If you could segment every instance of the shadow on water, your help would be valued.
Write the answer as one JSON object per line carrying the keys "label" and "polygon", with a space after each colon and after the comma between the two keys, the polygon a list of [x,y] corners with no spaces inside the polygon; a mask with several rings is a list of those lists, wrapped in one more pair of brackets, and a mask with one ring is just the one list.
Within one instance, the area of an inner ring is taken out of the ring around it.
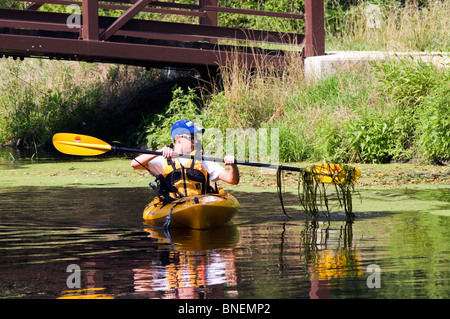
{"label": "shadow on water", "polygon": [[[142,218],[142,210],[155,194],[147,189],[124,188],[102,189],[25,187],[0,189],[0,298],[265,298],[282,299],[317,298],[449,298],[448,267],[450,255],[448,245],[450,219],[425,213],[371,214],[350,224],[339,217],[332,220],[309,220],[293,205],[288,208],[293,218],[289,219],[282,213],[277,193],[234,193],[241,203],[241,207],[232,225],[207,231],[183,229],[171,229],[168,237],[161,229],[144,226]],[[373,264],[381,268],[381,288],[368,288],[368,267]],[[67,270],[69,265],[77,265],[81,269],[79,286],[71,287]]]}

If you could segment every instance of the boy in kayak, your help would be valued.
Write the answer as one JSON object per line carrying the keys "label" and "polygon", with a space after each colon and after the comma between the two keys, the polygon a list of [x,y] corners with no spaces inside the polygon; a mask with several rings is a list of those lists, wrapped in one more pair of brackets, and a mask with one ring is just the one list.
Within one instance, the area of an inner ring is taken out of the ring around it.
{"label": "boy in kayak", "polygon": [[[173,124],[171,131],[171,135],[173,142],[173,147],[166,146],[159,150],[163,154],[162,156],[145,154],[140,155],[131,161],[131,166],[135,169],[150,170],[151,173],[159,178],[163,178],[178,189],[179,193],[183,196],[199,194],[203,194],[211,192],[210,182],[215,182],[220,180],[230,184],[235,185],[239,183],[239,171],[234,156],[224,156],[224,164],[229,168],[227,169],[215,162],[201,160],[201,142],[196,140],[196,134],[204,132],[204,129],[197,128],[190,120],[180,120]],[[181,158],[177,158],[177,154],[193,155],[195,154],[200,160]]]}

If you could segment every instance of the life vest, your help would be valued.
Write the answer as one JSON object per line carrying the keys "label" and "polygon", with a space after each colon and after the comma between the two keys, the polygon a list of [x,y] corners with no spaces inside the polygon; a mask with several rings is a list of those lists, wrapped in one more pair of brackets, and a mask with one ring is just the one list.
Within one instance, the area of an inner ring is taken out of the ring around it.
{"label": "life vest", "polygon": [[[177,158],[174,159],[166,159],[163,176],[166,180],[178,190],[178,194],[171,193],[171,196],[175,198],[182,196],[187,196],[203,194],[214,192],[210,185],[210,178],[208,173],[204,167],[201,160],[189,159],[183,166]],[[191,154],[192,155],[196,154],[194,150]]]}

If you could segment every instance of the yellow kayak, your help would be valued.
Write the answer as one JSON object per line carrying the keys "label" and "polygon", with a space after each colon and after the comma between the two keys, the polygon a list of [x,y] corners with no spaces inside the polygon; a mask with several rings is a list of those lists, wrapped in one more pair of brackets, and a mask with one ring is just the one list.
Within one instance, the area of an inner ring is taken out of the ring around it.
{"label": "yellow kayak", "polygon": [[196,229],[206,229],[224,225],[230,222],[235,215],[239,207],[239,203],[235,197],[230,194],[225,193],[222,191],[218,194],[212,194],[196,195],[180,198],[164,205],[160,198],[156,197],[153,201],[148,204],[144,210],[143,215],[146,225],[152,226],[175,227],[184,227]]}

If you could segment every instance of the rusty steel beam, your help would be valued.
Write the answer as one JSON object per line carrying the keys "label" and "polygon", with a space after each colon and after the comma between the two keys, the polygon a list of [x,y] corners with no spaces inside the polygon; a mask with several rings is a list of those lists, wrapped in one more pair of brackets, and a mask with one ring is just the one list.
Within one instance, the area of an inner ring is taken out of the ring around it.
{"label": "rusty steel beam", "polygon": [[[204,17],[200,18],[199,24],[204,25],[212,26],[216,26],[218,25],[217,16],[217,12],[213,11],[206,11]],[[208,6],[212,6],[216,7],[217,5],[217,0],[199,0],[200,7]]]}
{"label": "rusty steel beam", "polygon": [[111,36],[128,22],[138,13],[150,3],[154,0],[139,0],[131,7],[110,26],[100,34],[100,39],[103,40],[108,40]]}
{"label": "rusty steel beam", "polygon": [[46,12],[42,12],[30,11],[26,10],[24,11],[16,10],[0,9],[0,27],[5,27],[19,29],[43,30],[50,31],[71,31],[67,26],[66,22],[69,15],[63,14],[58,14]]}
{"label": "rusty steel beam", "polygon": [[186,67],[190,66],[206,67],[204,66],[217,67],[224,64],[231,59],[237,59],[240,63],[244,63],[251,67],[269,62],[273,64],[283,64],[284,56],[259,54],[243,52],[231,52],[215,50],[165,46],[159,45],[137,44],[103,41],[69,39],[18,35],[0,34],[0,43],[8,50],[0,49],[1,54],[31,57],[50,57],[57,56],[64,59],[70,59],[95,62],[108,62],[141,65],[177,65]]}
{"label": "rusty steel beam", "polygon": [[[196,11],[180,10],[166,9],[146,7],[141,10],[143,12],[147,12],[163,14],[178,15],[198,17],[204,17],[207,13],[204,11]],[[108,2],[123,3],[133,3],[137,1],[133,0],[134,2],[125,1],[108,1],[107,3],[99,2],[97,7],[102,9],[117,10],[121,10],[126,11],[130,6],[114,4]],[[39,9],[43,4],[50,2],[49,0],[35,0],[31,5],[24,10],[30,10],[30,11]],[[52,4],[67,5],[81,5],[81,0],[77,1],[69,0],[51,0]],[[29,1],[25,0],[15,0],[18,1]]]}
{"label": "rusty steel beam", "polygon": [[[217,25],[217,12],[223,12],[245,14],[269,16],[287,18],[304,19],[304,15],[298,14],[262,11],[234,8],[219,7],[215,6],[217,0],[200,0],[200,5],[193,5],[167,2],[151,1],[149,5],[159,6],[173,8],[185,8],[193,10],[199,10],[199,12],[191,11],[174,10],[154,9],[144,6],[142,7],[140,11],[155,12],[169,14],[179,14],[196,16],[200,16],[200,24],[215,26]],[[130,10],[129,6],[118,5],[110,4],[109,2],[120,3],[128,3],[135,4],[143,0],[115,0],[104,3],[100,0],[83,0],[79,1],[67,0],[35,0],[33,5],[40,5],[45,3],[62,4],[78,4],[86,2],[90,2],[93,7],[97,1],[97,8],[117,9],[124,10]],[[88,35],[96,39],[96,35],[88,33],[95,29],[95,21],[93,21],[86,26],[92,25],[89,31],[84,31],[84,36]],[[287,41],[289,42],[300,43],[299,41]],[[116,26],[121,22],[117,20]],[[112,35],[108,33],[106,38]],[[21,2],[26,0],[17,0]],[[84,13],[83,9],[83,15],[89,15]],[[259,31],[255,30],[256,34]]]}
{"label": "rusty steel beam", "polygon": [[197,10],[201,10],[219,12],[239,14],[252,15],[264,16],[269,17],[288,18],[293,19],[303,19],[306,17],[302,14],[277,12],[267,11],[235,8],[215,6],[203,5],[195,5],[185,4],[166,2],[155,1],[151,4],[154,6],[170,7]]}
{"label": "rusty steel beam", "polygon": [[[0,54],[18,56],[59,57],[63,59],[72,59],[95,62],[109,62],[151,66],[171,66],[217,67],[231,58],[253,66],[266,63],[284,65],[284,55],[274,55],[260,49],[217,45],[219,40],[248,41],[310,46],[307,51],[304,47],[304,56],[319,55],[322,47],[324,52],[323,27],[323,0],[306,0],[306,15],[231,8],[217,7],[217,0],[199,0],[199,5],[194,5],[146,0],[111,0],[107,1],[97,0],[36,0],[25,10],[0,9]],[[308,34],[282,33],[272,31],[252,30],[239,28],[221,27],[217,25],[217,12],[256,15],[295,19],[305,19]],[[44,3],[73,4],[82,5],[81,26],[66,25],[70,14],[35,11]],[[199,24],[189,24],[133,19],[136,14],[143,11],[187,15],[200,17]],[[125,12],[118,18],[98,16],[98,8],[119,9]],[[322,20],[313,22],[322,11]]]}
{"label": "rusty steel beam", "polygon": [[122,31],[138,30],[143,32],[150,31],[162,34],[176,34],[182,36],[192,36],[214,38],[219,39],[236,40],[262,42],[286,44],[295,43],[302,44],[304,37],[302,34],[282,33],[270,31],[256,30],[252,30],[240,28],[218,27],[187,24],[166,22],[148,21],[144,21],[134,20],[129,23],[126,28],[123,28]]}
{"label": "rusty steel beam", "polygon": [[[217,12],[207,11],[206,10],[204,16],[200,17],[199,22],[200,25],[210,26],[214,26],[215,28],[218,24],[217,17]],[[217,6],[217,0],[199,0],[200,7],[201,6],[207,5],[212,6]],[[212,43],[218,43],[217,39],[213,38],[205,38],[204,40],[209,42]]]}
{"label": "rusty steel beam", "polygon": [[325,55],[325,44],[324,21],[324,4],[323,0],[305,0],[305,10],[306,14],[305,21],[305,38],[304,57],[309,57],[321,55]]}
{"label": "rusty steel beam", "polygon": [[83,11],[82,12],[83,21],[82,28],[82,38],[89,40],[99,40],[98,17],[98,0],[82,0],[82,7]]}
{"label": "rusty steel beam", "polygon": [[[198,5],[194,4],[186,4],[171,2],[154,1],[149,5],[170,8],[194,10],[204,12],[220,12],[237,14],[252,15],[293,19],[306,19],[304,14],[267,11],[247,9],[223,7],[203,3]],[[66,0],[33,0],[34,4],[43,4],[47,3],[54,4],[80,4],[82,1]],[[108,3],[123,3],[134,4],[139,0],[120,0],[106,1],[99,0],[99,7],[107,8]],[[109,7],[124,10],[130,7],[128,6],[111,5],[117,7]],[[18,1],[23,1],[30,2],[26,0],[15,0]],[[324,1],[322,0],[310,0],[313,1]],[[100,2],[108,2],[104,4]]]}
{"label": "rusty steel beam", "polygon": [[24,9],[27,10],[34,11],[39,9],[42,5],[43,4],[36,3],[32,3],[27,7]]}
{"label": "rusty steel beam", "polygon": [[[206,38],[219,40],[223,39],[249,41],[274,43],[297,44],[302,44],[304,40],[304,35],[300,34],[285,33],[283,34],[277,32],[257,30],[248,30],[239,28],[215,27],[187,24],[141,20],[132,19],[115,34],[119,36],[128,36],[149,39],[164,39],[190,42],[201,41]],[[70,14],[14,10],[0,9],[0,26],[14,28],[18,27],[38,30],[78,32],[81,31],[76,27],[69,29],[65,23]],[[115,18],[104,17],[100,17],[97,26],[99,32],[103,32],[107,27],[114,23]]]}

